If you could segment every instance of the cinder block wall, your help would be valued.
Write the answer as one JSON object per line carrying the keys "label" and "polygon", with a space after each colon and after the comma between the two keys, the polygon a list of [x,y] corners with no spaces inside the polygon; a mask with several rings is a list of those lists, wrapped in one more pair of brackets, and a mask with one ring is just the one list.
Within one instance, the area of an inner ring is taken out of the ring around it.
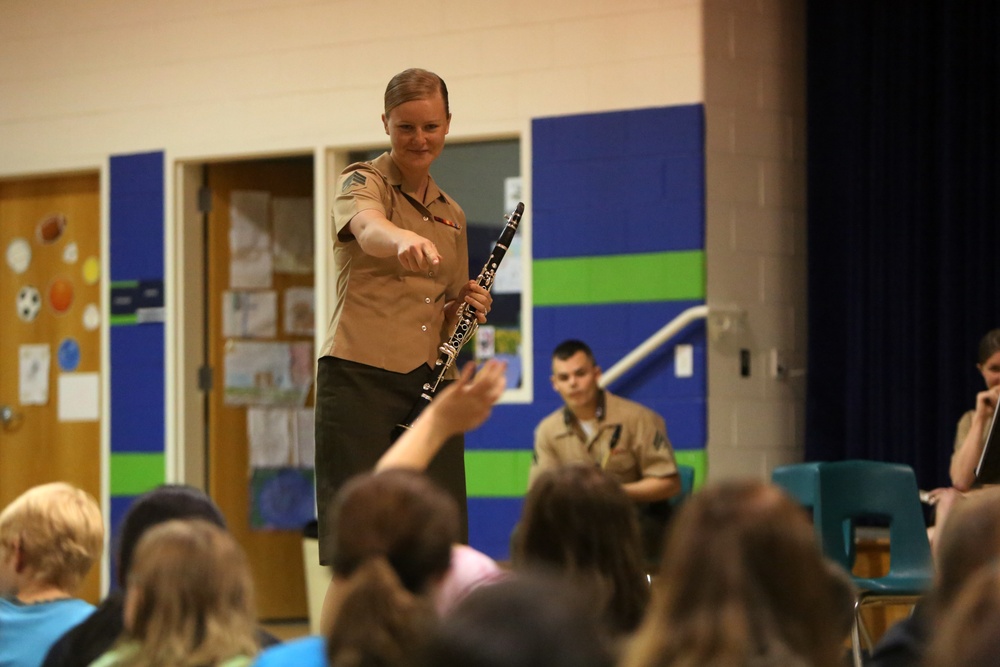
{"label": "cinder block wall", "polygon": [[493,3],[458,0],[219,0],[207,3],[200,0],[103,0],[81,3],[70,0],[47,0],[31,3],[5,2],[0,8],[0,176],[99,166],[111,154],[166,149],[173,158],[238,156],[326,147],[351,147],[385,140],[379,119],[382,91],[391,74],[416,65],[441,73],[452,91],[452,139],[521,133],[533,117],[702,102],[701,0],[631,0],[611,4],[602,0],[501,0]]}
{"label": "cinder block wall", "polygon": [[[486,3],[457,0],[334,0],[170,0],[104,0],[82,3],[66,0],[0,4],[0,178],[106,168],[110,155],[165,151],[169,191],[173,162],[343,150],[385,141],[379,117],[384,82],[395,72],[414,65],[436,70],[447,79],[452,95],[452,141],[522,135],[524,152],[530,153],[532,119],[704,103],[706,180],[705,244],[708,305],[741,308],[747,316],[718,337],[708,326],[708,456],[710,477],[740,474],[766,475],[771,466],[801,455],[802,379],[769,380],[766,362],[773,348],[796,370],[805,360],[804,77],[804,0],[504,0]],[[750,351],[751,377],[739,376],[739,350]],[[177,223],[168,204],[164,228],[169,236]],[[524,158],[530,204],[532,155]]]}
{"label": "cinder block wall", "polygon": [[[709,345],[708,467],[712,478],[748,475],[766,478],[775,465],[801,460],[804,435],[806,332],[805,11],[803,0],[706,0],[704,7],[704,80],[706,127],[706,242],[708,303],[716,307],[732,305],[747,313]],[[770,367],[775,353],[785,370],[784,378],[773,378]],[[749,378],[741,374],[741,349],[750,355]]]}

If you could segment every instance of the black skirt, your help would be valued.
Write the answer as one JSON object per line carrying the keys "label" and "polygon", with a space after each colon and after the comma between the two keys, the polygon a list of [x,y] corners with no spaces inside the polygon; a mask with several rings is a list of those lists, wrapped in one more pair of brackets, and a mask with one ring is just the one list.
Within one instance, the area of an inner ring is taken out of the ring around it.
{"label": "black skirt", "polygon": [[[353,475],[371,470],[391,444],[393,431],[406,417],[419,397],[423,386],[433,375],[432,369],[425,364],[409,373],[403,374],[333,357],[321,357],[318,363],[315,412],[317,504],[321,563],[329,565],[329,521],[328,510],[339,488]],[[460,435],[449,440],[428,467],[427,474],[455,498],[459,508],[461,540],[465,543],[468,534],[464,450],[464,436]]]}

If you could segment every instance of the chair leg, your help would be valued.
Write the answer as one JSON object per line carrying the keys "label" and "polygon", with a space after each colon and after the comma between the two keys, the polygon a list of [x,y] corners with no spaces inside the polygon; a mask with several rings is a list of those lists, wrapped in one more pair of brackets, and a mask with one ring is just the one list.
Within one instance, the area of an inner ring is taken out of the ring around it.
{"label": "chair leg", "polygon": [[854,614],[851,632],[852,660],[854,667],[863,667],[861,648],[860,626],[861,622],[860,613],[860,598],[855,601]]}

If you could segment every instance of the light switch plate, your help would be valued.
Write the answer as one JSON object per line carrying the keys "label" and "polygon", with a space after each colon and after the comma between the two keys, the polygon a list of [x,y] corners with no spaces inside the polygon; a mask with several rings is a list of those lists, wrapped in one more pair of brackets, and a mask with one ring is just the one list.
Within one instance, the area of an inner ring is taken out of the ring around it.
{"label": "light switch plate", "polygon": [[686,344],[680,344],[675,347],[675,376],[679,378],[691,377],[693,374],[693,349],[692,345]]}

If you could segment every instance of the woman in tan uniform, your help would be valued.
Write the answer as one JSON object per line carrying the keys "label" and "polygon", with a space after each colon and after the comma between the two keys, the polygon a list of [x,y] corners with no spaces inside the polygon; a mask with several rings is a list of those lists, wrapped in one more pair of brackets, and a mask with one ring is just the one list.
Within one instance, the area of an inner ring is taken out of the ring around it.
{"label": "woman in tan uniform", "polygon": [[[329,562],[326,511],[338,488],[352,475],[372,468],[391,443],[392,430],[406,417],[431,375],[440,344],[452,334],[462,302],[474,306],[479,322],[483,323],[493,301],[488,291],[469,278],[465,213],[459,205],[436,185],[429,168],[442,151],[451,120],[446,83],[438,76],[425,70],[411,68],[393,77],[386,89],[382,121],[392,149],[370,162],[351,164],[339,177],[333,209],[335,289],[334,311],[319,361],[316,404],[316,454],[317,498],[322,562]],[[457,499],[462,515],[463,538],[467,533],[463,442],[460,436],[447,443],[427,472]]]}
{"label": "woman in tan uniform", "polygon": [[960,419],[957,426],[950,468],[952,487],[937,488],[929,492],[928,501],[935,506],[935,527],[928,533],[933,543],[934,535],[939,533],[956,497],[986,484],[1000,484],[1000,479],[977,479],[975,470],[981,457],[991,419],[1000,397],[1000,329],[994,329],[987,333],[979,343],[977,368],[983,378],[986,389],[977,393],[974,409],[966,412]]}

